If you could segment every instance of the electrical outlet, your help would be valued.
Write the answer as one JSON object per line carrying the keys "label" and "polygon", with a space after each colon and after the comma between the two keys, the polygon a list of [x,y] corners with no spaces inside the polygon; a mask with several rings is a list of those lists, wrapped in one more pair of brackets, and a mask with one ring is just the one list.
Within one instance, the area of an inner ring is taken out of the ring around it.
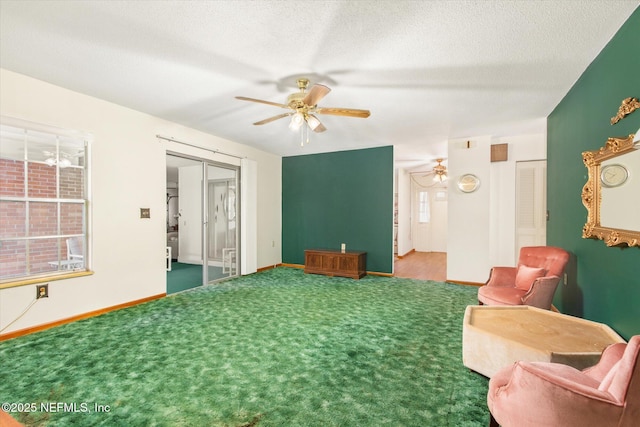
{"label": "electrical outlet", "polygon": [[140,208],[140,218],[145,219],[149,219],[150,217],[150,208]]}
{"label": "electrical outlet", "polygon": [[48,284],[43,284],[45,285],[37,285],[36,288],[37,293],[36,298],[37,299],[44,298],[48,298]]}

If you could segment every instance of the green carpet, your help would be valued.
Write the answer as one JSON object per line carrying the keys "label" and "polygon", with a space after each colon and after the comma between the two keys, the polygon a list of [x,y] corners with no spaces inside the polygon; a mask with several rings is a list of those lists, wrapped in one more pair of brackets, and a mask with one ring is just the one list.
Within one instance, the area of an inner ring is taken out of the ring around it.
{"label": "green carpet", "polygon": [[[191,264],[176,262],[172,262],[172,270],[167,272],[167,294],[172,294],[197,287],[202,286],[202,264]],[[209,281],[216,280],[224,277],[228,277],[228,274],[222,274],[222,267],[209,267]]]}
{"label": "green carpet", "polygon": [[202,265],[190,264],[176,262],[172,262],[171,271],[167,271],[167,294],[179,292],[196,287],[202,286]]}
{"label": "green carpet", "polygon": [[[0,343],[0,402],[53,402],[86,404],[90,411],[15,413],[11,414],[28,425],[77,426],[485,426],[489,420],[486,404],[487,380],[463,367],[461,359],[462,318],[466,305],[476,303],[476,288],[432,282],[367,276],[359,281],[305,274],[299,269],[280,268],[195,289],[151,302]],[[109,405],[108,413],[93,413],[94,404]]]}

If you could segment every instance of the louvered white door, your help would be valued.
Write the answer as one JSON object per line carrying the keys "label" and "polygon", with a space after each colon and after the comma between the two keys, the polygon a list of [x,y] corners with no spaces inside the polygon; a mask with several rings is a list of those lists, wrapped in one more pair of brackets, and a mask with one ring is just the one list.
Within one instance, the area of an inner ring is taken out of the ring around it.
{"label": "louvered white door", "polygon": [[516,254],[518,254],[522,246],[542,246],[546,245],[546,161],[529,161],[516,163]]}

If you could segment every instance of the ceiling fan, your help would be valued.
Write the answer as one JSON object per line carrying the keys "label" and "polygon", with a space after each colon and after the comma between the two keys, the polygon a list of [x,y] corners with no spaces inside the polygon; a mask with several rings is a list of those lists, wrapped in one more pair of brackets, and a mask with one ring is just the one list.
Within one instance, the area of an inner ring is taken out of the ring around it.
{"label": "ceiling fan", "polygon": [[442,183],[448,179],[447,170],[446,166],[445,166],[441,164],[444,159],[439,158],[435,160],[439,163],[434,167],[433,171],[434,175],[434,181]]}
{"label": "ceiling fan", "polygon": [[[432,170],[427,172],[422,175],[424,177],[431,175],[433,175],[433,180],[437,183],[441,183],[445,182],[448,178],[448,174],[447,167],[441,163],[445,160],[443,158],[439,158],[434,160],[436,160],[437,164]],[[412,172],[415,173],[424,173],[422,172]]]}
{"label": "ceiling fan", "polygon": [[44,150],[46,151],[41,151],[46,158],[44,162],[49,166],[53,166],[57,164],[60,168],[64,168],[68,167],[72,165],[74,159],[82,155],[83,153],[70,154],[62,151],[59,152],[59,156],[57,158],[55,152],[48,151]]}
{"label": "ceiling fan", "polygon": [[326,128],[314,114],[322,114],[362,118],[367,118],[370,114],[369,110],[338,108],[318,107],[318,102],[328,94],[332,90],[326,86],[319,84],[314,84],[307,93],[309,80],[305,78],[301,78],[296,81],[300,91],[292,94],[287,97],[286,104],[282,104],[274,102],[240,96],[237,96],[236,99],[253,102],[261,103],[287,109],[290,111],[253,123],[255,125],[261,125],[269,123],[282,118],[291,116],[290,128],[296,130],[306,123],[310,129],[316,132],[326,132]]}

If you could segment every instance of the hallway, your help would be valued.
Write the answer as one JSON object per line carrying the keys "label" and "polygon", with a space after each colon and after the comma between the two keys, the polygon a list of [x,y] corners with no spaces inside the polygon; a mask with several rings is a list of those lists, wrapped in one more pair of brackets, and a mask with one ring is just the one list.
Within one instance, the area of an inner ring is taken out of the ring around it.
{"label": "hallway", "polygon": [[403,257],[395,259],[394,272],[394,276],[402,278],[410,278],[423,280],[446,281],[446,274],[447,254],[444,252],[415,252],[415,251]]}

